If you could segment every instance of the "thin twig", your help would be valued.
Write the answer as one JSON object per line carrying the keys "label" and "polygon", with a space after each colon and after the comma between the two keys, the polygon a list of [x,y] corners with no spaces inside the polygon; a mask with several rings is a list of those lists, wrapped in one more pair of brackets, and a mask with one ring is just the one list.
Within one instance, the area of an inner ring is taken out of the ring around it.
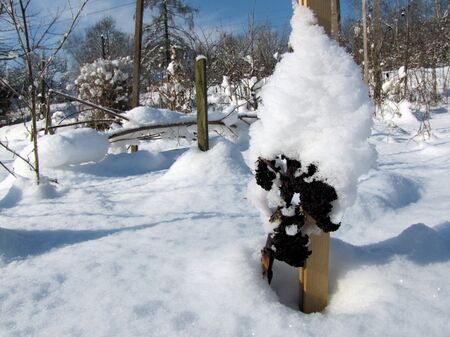
{"label": "thin twig", "polygon": [[16,176],[13,171],[12,171],[4,164],[2,164],[4,163],[0,161],[0,165],[10,174],[15,177],[16,177]]}
{"label": "thin twig", "polygon": [[11,153],[15,156],[19,158],[29,165],[32,170],[35,171],[35,168],[30,161],[26,159],[3,143],[3,142],[0,141],[0,146],[1,146],[7,150],[7,151]]}
{"label": "thin twig", "polygon": [[49,93],[58,95],[81,103],[92,107],[103,111],[109,114],[124,120],[129,121],[129,118],[126,117],[115,112],[110,109],[101,106],[84,100],[77,97],[60,92],[56,90],[51,89],[50,88]]}

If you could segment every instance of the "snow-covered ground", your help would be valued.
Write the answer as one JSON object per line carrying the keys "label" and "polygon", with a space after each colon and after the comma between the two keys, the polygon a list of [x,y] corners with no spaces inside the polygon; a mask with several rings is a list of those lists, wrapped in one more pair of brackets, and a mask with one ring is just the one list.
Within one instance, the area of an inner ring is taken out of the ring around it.
{"label": "snow-covered ground", "polygon": [[[256,139],[256,144],[272,141],[269,153],[249,150],[249,130],[243,123],[231,132],[241,135],[236,144],[217,136],[211,139],[212,149],[205,153],[188,144],[188,133],[178,140],[164,138],[141,144],[137,153],[120,152],[120,146],[110,147],[106,134],[87,129],[70,130],[39,138],[43,182],[37,187],[26,165],[0,147],[0,161],[22,177],[7,176],[6,170],[0,171],[0,336],[83,336],[87,337],[136,336],[174,337],[319,336],[448,336],[450,329],[450,180],[450,106],[434,110],[431,116],[432,138],[427,140],[414,136],[420,124],[405,104],[387,120],[379,120],[370,128],[370,110],[356,67],[351,71],[351,60],[314,25],[312,15],[305,10],[298,18],[307,19],[308,24],[298,31],[311,35],[303,68],[295,62],[273,78],[264,101],[269,110],[260,110],[260,125],[267,124]],[[306,315],[297,310],[298,270],[276,261],[271,287],[262,277],[259,258],[266,238],[259,213],[247,199],[247,187],[254,178],[251,169],[255,155],[276,155],[286,147],[278,148],[278,140],[286,140],[301,158],[325,168],[325,178],[346,178],[353,192],[358,177],[369,169],[375,157],[365,143],[370,130],[370,141],[378,152],[378,165],[360,178],[357,185],[356,203],[347,209],[340,229],[331,236],[329,306],[321,313]],[[20,125],[0,128],[0,140],[25,157],[32,153],[26,126]],[[163,122],[174,117],[173,112],[142,108],[129,113],[133,123],[124,127]],[[344,79],[336,77],[339,72],[327,71],[328,51],[342,54],[338,64],[349,83],[341,88]],[[305,96],[312,101],[301,102],[295,97],[307,88],[318,97]],[[336,81],[322,97],[322,85],[331,78]],[[227,127],[235,117],[222,114]],[[283,79],[291,70],[295,70],[294,79]],[[301,135],[293,124],[308,128]],[[294,85],[297,80],[305,87],[299,91]],[[250,131],[252,147],[255,143],[255,132]],[[336,108],[333,115],[325,114],[331,107]],[[294,57],[286,55],[280,64]]]}
{"label": "snow-covered ground", "polygon": [[[0,336],[363,336],[447,336],[449,331],[450,293],[448,282],[450,274],[450,113],[444,107],[432,114],[433,138],[427,141],[411,140],[411,135],[380,121],[376,122],[371,140],[378,152],[378,167],[360,181],[356,203],[347,213],[340,230],[333,234],[331,250],[330,300],[324,313],[306,315],[296,310],[297,286],[297,270],[277,262],[271,288],[261,276],[258,251],[266,241],[259,215],[246,199],[247,184],[253,178],[244,159],[247,154],[245,144],[236,145],[217,137],[210,152],[204,153],[176,141],[159,140],[142,145],[137,153],[108,154],[102,162],[47,168],[44,173],[49,177],[58,180],[59,184],[45,183],[38,189],[29,180],[8,178],[1,170],[0,197],[0,252],[3,256],[0,265]],[[29,143],[22,125],[0,128],[0,137],[18,151]],[[11,155],[0,149],[0,160],[11,165]]]}

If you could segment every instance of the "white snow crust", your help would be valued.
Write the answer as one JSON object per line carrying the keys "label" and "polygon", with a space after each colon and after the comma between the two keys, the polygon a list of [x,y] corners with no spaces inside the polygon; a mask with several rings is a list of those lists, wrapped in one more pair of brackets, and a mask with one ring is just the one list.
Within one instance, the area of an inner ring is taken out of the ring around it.
{"label": "white snow crust", "polygon": [[324,179],[337,190],[338,198],[332,210],[332,221],[339,222],[342,218],[343,211],[354,203],[358,178],[374,165],[376,156],[367,139],[370,135],[373,107],[361,78],[360,70],[349,55],[335,42],[329,39],[322,28],[318,26],[311,10],[297,5],[291,22],[292,28],[290,44],[295,52],[284,55],[262,92],[263,104],[258,111],[259,121],[253,124],[250,130],[250,160],[255,163],[259,156],[271,160],[282,153],[292,159],[300,160],[304,168],[313,163],[317,165],[319,170],[317,178]]}
{"label": "white snow crust", "polygon": [[[47,168],[44,173],[60,182],[55,184],[45,180],[38,188],[28,179],[6,177],[4,170],[0,173],[0,336],[160,337],[261,336],[305,337],[309,336],[358,337],[362,335],[406,337],[417,336],[443,337],[447,335],[450,306],[450,222],[448,210],[450,203],[450,115],[448,105],[432,115],[434,137],[426,142],[410,141],[411,136],[381,120],[377,121],[370,141],[379,152],[379,166],[361,179],[355,204],[346,212],[341,229],[332,235],[330,250],[330,282],[329,305],[323,313],[305,315],[298,311],[298,270],[275,261],[275,275],[270,288],[261,276],[259,251],[266,239],[258,213],[246,198],[247,184],[254,180],[240,153],[247,148],[224,141],[211,140],[212,149],[205,153],[173,140],[160,140],[141,144],[137,153],[108,154],[101,162]],[[20,152],[29,142],[29,137],[22,138],[24,124],[0,128],[0,136],[10,135],[9,146]],[[12,155],[0,149],[0,160],[12,165]]]}
{"label": "white snow crust", "polygon": [[122,124],[124,129],[137,127],[145,125],[162,124],[167,124],[195,120],[195,117],[190,116],[185,113],[175,112],[170,110],[164,109],[158,109],[145,106],[146,107],[141,106],[132,109],[124,114],[131,121],[126,121]]}
{"label": "white snow crust", "polygon": [[[40,168],[53,168],[67,165],[78,164],[101,161],[105,156],[109,148],[109,143],[106,137],[93,129],[85,128],[79,128],[65,131],[52,135],[43,136],[38,139],[38,144],[40,163]],[[29,165],[19,158],[16,158],[14,165],[14,172],[22,176],[27,177],[32,175]],[[32,153],[34,144],[30,144],[21,151],[21,156],[28,159],[34,164],[34,157]]]}

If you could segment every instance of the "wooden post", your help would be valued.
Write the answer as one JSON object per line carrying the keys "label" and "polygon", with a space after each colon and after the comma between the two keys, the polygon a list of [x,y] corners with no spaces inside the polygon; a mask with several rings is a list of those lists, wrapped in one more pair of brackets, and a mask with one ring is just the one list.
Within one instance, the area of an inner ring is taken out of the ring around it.
{"label": "wooden post", "polygon": [[45,119],[46,119],[45,129],[44,134],[45,132],[45,135],[54,133],[54,131],[55,130],[51,129],[51,117],[50,113],[51,97],[51,91],[50,91],[47,98],[46,107]]}
{"label": "wooden post", "polygon": [[206,57],[202,56],[198,56],[196,61],[195,72],[196,101],[197,105],[197,130],[198,146],[200,150],[205,151],[209,150],[208,120],[207,96],[206,75]]}
{"label": "wooden post", "polygon": [[340,31],[340,0],[300,0],[300,5],[307,6],[313,10],[318,20],[319,25],[323,27],[328,35],[329,35],[333,38],[337,39]]}
{"label": "wooden post", "polygon": [[134,52],[133,67],[132,90],[132,108],[139,106],[140,77],[141,63],[142,36],[143,9],[143,4],[144,0],[136,0],[135,28],[134,41]]}
{"label": "wooden post", "polygon": [[[311,235],[309,247],[312,253],[307,260],[304,268],[299,268],[299,279],[300,283],[299,300],[299,308],[305,313],[319,312],[325,309],[328,303],[328,284],[329,250],[330,234],[321,232],[319,235]],[[319,23],[332,38],[337,39],[339,34],[339,23],[340,15],[339,0],[300,0],[302,5],[310,7],[316,15]],[[315,224],[315,220],[306,214],[306,222],[312,225]]]}
{"label": "wooden post", "polygon": [[102,55],[102,59],[106,59],[107,55],[106,50],[106,43],[105,38],[103,34],[101,34],[101,39]]}
{"label": "wooden post", "polygon": [[45,60],[41,60],[40,67],[40,72],[41,76],[39,85],[40,87],[39,99],[40,103],[40,108],[39,110],[40,118],[45,118],[46,116],[46,97],[45,82],[44,71],[46,64]]}
{"label": "wooden post", "polygon": [[[141,61],[142,37],[143,12],[144,4],[144,0],[136,0],[135,28],[134,41],[134,50],[133,67],[132,90],[132,98],[131,102],[132,108],[139,106],[140,88]],[[130,152],[138,152],[138,145],[132,145],[130,148]]]}
{"label": "wooden post", "polygon": [[322,233],[319,235],[311,235],[309,248],[311,249],[312,253],[307,260],[304,268],[299,268],[300,286],[299,307],[302,312],[307,313],[320,312],[328,305],[328,285],[329,245],[330,237],[329,233]]}

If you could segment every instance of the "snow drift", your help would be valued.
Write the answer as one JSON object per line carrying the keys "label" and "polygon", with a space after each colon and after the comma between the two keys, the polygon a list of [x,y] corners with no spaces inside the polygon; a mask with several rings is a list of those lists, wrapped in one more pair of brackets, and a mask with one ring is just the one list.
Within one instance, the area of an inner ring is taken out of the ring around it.
{"label": "snow drift", "polygon": [[[93,129],[81,128],[41,137],[38,142],[40,165],[41,168],[54,168],[66,165],[80,164],[84,163],[101,161],[105,156],[109,147],[109,143],[106,137]],[[18,158],[14,163],[14,172],[22,176],[30,176],[30,167],[22,160]],[[30,157],[33,150],[33,144],[30,144],[20,153],[22,157],[26,158]]]}

